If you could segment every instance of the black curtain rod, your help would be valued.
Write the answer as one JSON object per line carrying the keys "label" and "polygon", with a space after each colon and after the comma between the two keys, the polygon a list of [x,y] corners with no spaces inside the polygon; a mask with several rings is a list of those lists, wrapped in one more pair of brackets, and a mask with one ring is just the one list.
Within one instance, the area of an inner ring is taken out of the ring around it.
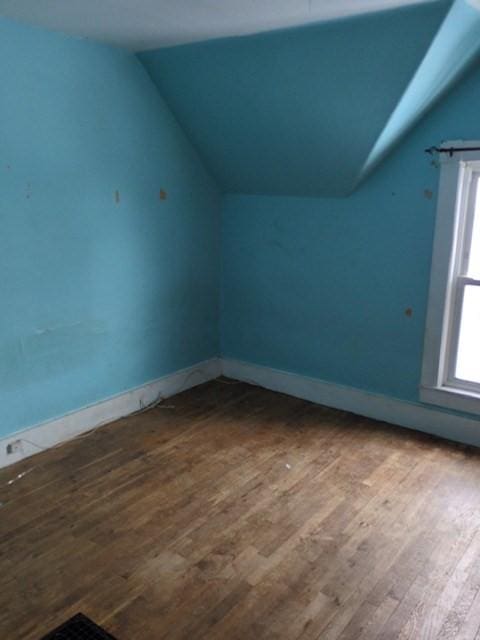
{"label": "black curtain rod", "polygon": [[432,155],[436,152],[437,153],[448,153],[452,157],[455,152],[468,151],[480,151],[480,147],[462,147],[456,148],[458,147],[441,148],[434,146],[431,147],[426,149],[425,148],[425,152]]}

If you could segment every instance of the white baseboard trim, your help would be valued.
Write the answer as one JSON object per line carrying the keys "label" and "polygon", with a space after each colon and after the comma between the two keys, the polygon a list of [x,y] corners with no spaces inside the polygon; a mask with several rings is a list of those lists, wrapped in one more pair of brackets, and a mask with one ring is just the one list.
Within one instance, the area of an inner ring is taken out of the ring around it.
{"label": "white baseboard trim", "polygon": [[[58,418],[10,435],[0,440],[0,468],[8,466],[41,451],[73,438],[90,430],[128,415],[140,410],[160,397],[166,398],[180,392],[216,378],[221,374],[221,361],[217,357],[165,376],[147,384],[70,413]],[[19,440],[19,450],[11,454],[7,454],[7,445]],[[37,446],[30,444],[34,442]]]}
{"label": "white baseboard trim", "polygon": [[[142,386],[55,419],[13,434],[0,440],[0,468],[5,467],[88,431],[138,411],[154,401],[160,396],[166,398],[215,378],[222,374],[233,379],[248,382],[275,391],[378,420],[425,432],[462,443],[480,446],[480,420],[451,414],[435,408],[400,400],[358,389],[339,385],[296,374],[231,359],[214,358],[168,375]],[[7,445],[20,440],[20,450],[7,455]]]}
{"label": "white baseboard trim", "polygon": [[222,359],[222,371],[224,375],[233,379],[249,382],[266,388],[327,406],[348,411],[363,416],[425,432],[462,443],[480,446],[480,420],[456,415],[431,407],[400,400],[358,389],[339,385],[320,380],[231,359]]}

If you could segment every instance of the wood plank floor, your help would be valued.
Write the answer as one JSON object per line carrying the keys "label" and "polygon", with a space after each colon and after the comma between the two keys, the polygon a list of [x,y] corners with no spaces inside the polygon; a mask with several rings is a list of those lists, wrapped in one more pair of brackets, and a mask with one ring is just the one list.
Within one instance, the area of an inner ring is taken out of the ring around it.
{"label": "wood plank floor", "polygon": [[[154,410],[122,420],[0,472],[0,639],[5,640],[35,640],[80,610],[122,640],[200,639],[295,640],[480,639],[480,451],[467,448],[246,385],[223,380],[212,382],[172,398]],[[26,471],[26,475],[9,485],[7,481]]]}

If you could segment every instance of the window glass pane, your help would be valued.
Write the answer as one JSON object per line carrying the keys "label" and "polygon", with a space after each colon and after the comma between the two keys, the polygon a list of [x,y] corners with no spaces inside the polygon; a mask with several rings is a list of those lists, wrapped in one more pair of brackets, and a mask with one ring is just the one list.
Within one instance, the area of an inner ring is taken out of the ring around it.
{"label": "window glass pane", "polygon": [[468,269],[468,275],[476,278],[480,278],[480,208],[479,187],[480,181],[476,180],[474,183],[476,190],[474,205],[474,221],[472,231]]}
{"label": "window glass pane", "polygon": [[465,287],[464,297],[461,318],[455,377],[465,380],[480,383],[480,287],[470,285]]}

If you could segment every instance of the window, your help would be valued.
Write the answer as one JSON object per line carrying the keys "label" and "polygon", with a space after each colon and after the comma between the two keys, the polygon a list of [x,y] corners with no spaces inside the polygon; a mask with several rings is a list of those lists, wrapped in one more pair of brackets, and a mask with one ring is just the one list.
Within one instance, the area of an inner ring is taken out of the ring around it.
{"label": "window", "polygon": [[[421,390],[419,395],[423,401],[470,412],[480,413],[480,151],[462,151],[451,154],[440,154],[441,173],[428,308]],[[447,142],[442,147],[480,147],[480,142]]]}

